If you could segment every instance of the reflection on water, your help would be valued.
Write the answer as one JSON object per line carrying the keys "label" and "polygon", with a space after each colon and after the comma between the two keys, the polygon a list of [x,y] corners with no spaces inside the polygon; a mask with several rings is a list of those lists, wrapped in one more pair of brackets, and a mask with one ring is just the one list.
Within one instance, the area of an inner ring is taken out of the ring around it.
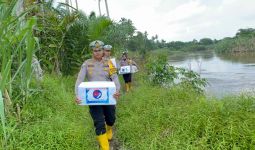
{"label": "reflection on water", "polygon": [[234,94],[238,94],[241,92],[250,91],[254,91],[255,85],[255,53],[245,54],[247,55],[242,55],[236,56],[238,55],[228,56],[224,55],[220,56],[217,55],[211,51],[207,52],[183,53],[174,53],[170,55],[169,59],[169,63],[177,67],[182,67],[193,70],[199,73],[202,77],[207,79],[210,85],[206,89],[207,93],[214,96],[221,97],[225,95]]}

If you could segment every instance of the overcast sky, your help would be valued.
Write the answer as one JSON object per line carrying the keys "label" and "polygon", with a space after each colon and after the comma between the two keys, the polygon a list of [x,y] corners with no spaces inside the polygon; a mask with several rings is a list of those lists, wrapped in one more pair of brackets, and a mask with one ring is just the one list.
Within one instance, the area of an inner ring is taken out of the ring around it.
{"label": "overcast sky", "polygon": [[[109,11],[111,19],[118,22],[123,17],[129,19],[131,19],[135,27],[142,32],[147,31],[150,37],[157,34],[159,38],[168,41],[190,41],[194,39],[198,40],[202,38],[207,37],[214,39],[221,39],[224,37],[230,37],[234,36],[238,29],[251,27],[255,29],[255,0],[108,0]],[[78,0],[79,5],[79,9],[83,10],[88,15],[92,10],[99,14],[97,0]],[[104,0],[101,0],[101,4],[102,14],[106,14]],[[73,0],[73,7],[75,0]]]}

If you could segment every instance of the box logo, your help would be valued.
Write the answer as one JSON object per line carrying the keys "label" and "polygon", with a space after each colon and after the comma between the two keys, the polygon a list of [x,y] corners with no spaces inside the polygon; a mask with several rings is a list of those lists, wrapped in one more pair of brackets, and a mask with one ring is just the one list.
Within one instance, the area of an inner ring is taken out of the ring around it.
{"label": "box logo", "polygon": [[101,98],[102,94],[103,93],[99,90],[95,90],[93,93],[93,97],[96,99],[97,99]]}
{"label": "box logo", "polygon": [[109,102],[109,88],[86,88],[86,94],[85,92],[86,98],[86,104],[93,104],[100,103],[104,103],[108,104]]}

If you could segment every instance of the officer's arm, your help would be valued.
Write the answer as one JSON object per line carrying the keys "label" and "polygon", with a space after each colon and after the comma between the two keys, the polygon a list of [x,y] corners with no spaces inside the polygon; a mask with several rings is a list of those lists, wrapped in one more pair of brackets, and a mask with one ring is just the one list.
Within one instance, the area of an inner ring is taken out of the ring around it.
{"label": "officer's arm", "polygon": [[115,73],[110,76],[110,77],[115,84],[117,92],[118,91],[120,91],[120,83],[118,77],[119,76]]}
{"label": "officer's arm", "polygon": [[116,62],[117,67],[116,65],[117,69],[117,71],[120,67],[121,66],[119,61],[117,59]]}
{"label": "officer's arm", "polygon": [[133,65],[137,66],[136,62],[132,60],[132,65]]}
{"label": "officer's arm", "polygon": [[119,67],[122,67],[123,65],[123,60],[121,59],[119,63]]}
{"label": "officer's arm", "polygon": [[80,84],[80,83],[84,81],[86,74],[86,62],[82,64],[84,65],[81,66],[81,69],[78,75],[75,86],[75,92],[77,98],[78,95],[78,87]]}

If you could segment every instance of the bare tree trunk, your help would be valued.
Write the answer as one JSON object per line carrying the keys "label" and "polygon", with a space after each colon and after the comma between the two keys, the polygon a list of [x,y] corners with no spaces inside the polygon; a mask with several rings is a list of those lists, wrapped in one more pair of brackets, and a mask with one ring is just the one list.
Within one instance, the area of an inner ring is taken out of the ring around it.
{"label": "bare tree trunk", "polygon": [[77,11],[78,9],[78,4],[77,0],[75,0],[76,6]]}
{"label": "bare tree trunk", "polygon": [[105,4],[107,13],[108,18],[110,18],[109,13],[108,5],[107,0],[105,0]]}
{"label": "bare tree trunk", "polygon": [[99,14],[101,17],[101,8],[100,4],[101,0],[98,0],[98,2]]}
{"label": "bare tree trunk", "polygon": [[66,9],[68,12],[69,13],[70,13],[69,4],[69,0],[66,0],[66,5],[67,3]]}
{"label": "bare tree trunk", "polygon": [[70,0],[71,12],[73,12],[72,4],[72,0]]}

